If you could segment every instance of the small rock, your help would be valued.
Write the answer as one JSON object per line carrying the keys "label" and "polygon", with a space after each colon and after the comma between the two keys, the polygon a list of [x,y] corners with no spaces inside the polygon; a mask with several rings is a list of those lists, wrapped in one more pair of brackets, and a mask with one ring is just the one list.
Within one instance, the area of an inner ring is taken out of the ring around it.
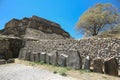
{"label": "small rock", "polygon": [[6,64],[6,60],[4,59],[0,59],[0,65],[5,64]]}

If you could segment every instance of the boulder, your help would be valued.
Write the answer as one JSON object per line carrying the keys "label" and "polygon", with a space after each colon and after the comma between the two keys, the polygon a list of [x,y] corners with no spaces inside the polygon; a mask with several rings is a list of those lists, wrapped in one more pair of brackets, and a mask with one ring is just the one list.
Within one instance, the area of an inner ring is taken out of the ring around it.
{"label": "boulder", "polygon": [[82,62],[81,57],[78,51],[76,50],[69,50],[68,52],[69,54],[66,62],[67,66],[67,67],[75,69],[81,69],[82,67]]}
{"label": "boulder", "polygon": [[9,59],[8,58],[7,63],[14,63],[15,61],[15,59]]}
{"label": "boulder", "polygon": [[105,61],[104,65],[104,69],[106,74],[114,76],[118,76],[118,64],[116,59],[114,58],[112,58],[110,59],[106,61]]}
{"label": "boulder", "polygon": [[68,57],[68,55],[64,54],[60,54],[58,57],[58,65],[63,67],[66,66],[66,60]]}
{"label": "boulder", "polygon": [[84,69],[89,70],[90,70],[90,59],[88,55],[85,60],[84,67]]}
{"label": "boulder", "polygon": [[4,59],[0,59],[0,65],[5,64],[6,64],[6,60]]}
{"label": "boulder", "polygon": [[46,52],[41,52],[40,55],[40,62],[46,63]]}
{"label": "boulder", "polygon": [[94,59],[93,64],[93,72],[103,73],[103,60],[101,59]]}

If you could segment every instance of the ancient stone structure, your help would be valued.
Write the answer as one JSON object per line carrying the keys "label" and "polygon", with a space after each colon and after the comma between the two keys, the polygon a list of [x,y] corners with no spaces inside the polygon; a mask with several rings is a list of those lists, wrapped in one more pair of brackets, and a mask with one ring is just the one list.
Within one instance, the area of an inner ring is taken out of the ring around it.
{"label": "ancient stone structure", "polygon": [[20,49],[23,47],[24,47],[23,42],[24,41],[19,38],[6,36],[0,36],[0,47],[1,45],[0,50],[0,59],[6,59],[6,60],[11,58],[15,58],[18,57]]}
{"label": "ancient stone structure", "polygon": [[7,38],[0,40],[0,44],[3,46],[0,49],[0,59],[7,59],[13,57],[19,57],[19,59],[31,61],[36,62],[41,62],[50,64],[54,65],[65,66],[75,69],[81,69],[84,64],[85,67],[83,68],[88,69],[90,68],[88,67],[92,65],[87,61],[85,60],[88,55],[91,63],[95,63],[93,64],[94,70],[95,72],[102,72],[101,67],[100,70],[96,68],[96,67],[99,63],[102,64],[100,60],[94,61],[94,59],[99,58],[103,60],[104,61],[105,59],[109,59],[112,57],[116,58],[117,60],[117,65],[119,62],[119,68],[120,66],[120,39],[118,38],[92,38],[77,40],[73,39],[68,33],[61,28],[59,24],[55,23],[52,22],[42,18],[40,18],[36,16],[32,16],[31,18],[24,18],[20,20],[14,19],[13,19],[6,24],[4,29],[0,31],[0,34],[10,36],[14,36],[15,38]]}
{"label": "ancient stone structure", "polygon": [[36,16],[32,16],[31,18],[24,18],[20,20],[16,19],[13,19],[6,24],[4,29],[0,31],[1,34],[6,35],[13,35],[18,37],[27,38],[42,39],[53,39],[51,40],[58,39],[63,39],[70,38],[70,35],[60,27],[60,25],[56,23],[50,21]]}

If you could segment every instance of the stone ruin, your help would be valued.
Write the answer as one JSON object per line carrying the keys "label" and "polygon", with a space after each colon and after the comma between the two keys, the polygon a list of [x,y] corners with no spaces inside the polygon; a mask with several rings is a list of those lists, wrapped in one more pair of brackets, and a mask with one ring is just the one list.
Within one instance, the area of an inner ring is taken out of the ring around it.
{"label": "stone ruin", "polygon": [[0,50],[0,64],[10,63],[14,62],[14,59],[11,58],[15,58],[18,57],[20,49],[23,47],[24,47],[23,41],[19,38],[15,37],[12,37],[0,35],[0,47],[1,45]]}
{"label": "stone ruin", "polygon": [[0,34],[5,35],[13,35],[17,37],[23,38],[27,38],[40,39],[53,39],[51,40],[56,39],[63,39],[70,38],[70,34],[69,36],[68,32],[65,31],[61,28],[59,24],[55,23],[50,21],[36,16],[32,16],[31,18],[26,18],[26,17],[20,20],[16,19],[12,19],[12,20],[5,24],[5,28],[4,29],[0,31]]}
{"label": "stone ruin", "polygon": [[[41,62],[53,65],[62,66],[66,66],[75,69],[86,69],[90,70],[92,66],[94,72],[105,73],[111,75],[118,76],[118,66],[120,69],[120,39],[118,38],[92,38],[77,40],[73,39],[69,34],[61,28],[59,24],[55,23],[52,22],[42,18],[35,16],[31,17],[33,18],[24,18],[21,20],[13,19],[6,24],[4,29],[0,31],[1,35],[11,36],[11,35],[15,37],[11,39],[12,38],[6,37],[5,39],[1,40],[0,44],[3,45],[2,49],[7,49],[6,52],[5,52],[1,50],[0,53],[0,59],[4,59],[8,60],[5,55],[12,55],[8,57],[10,58],[16,58],[18,57],[20,59],[35,62]],[[89,56],[89,59],[85,58]],[[111,66],[109,69],[108,66]],[[114,68],[116,69],[111,69]],[[113,70],[112,72],[110,71]],[[4,57],[3,55],[4,53]]]}

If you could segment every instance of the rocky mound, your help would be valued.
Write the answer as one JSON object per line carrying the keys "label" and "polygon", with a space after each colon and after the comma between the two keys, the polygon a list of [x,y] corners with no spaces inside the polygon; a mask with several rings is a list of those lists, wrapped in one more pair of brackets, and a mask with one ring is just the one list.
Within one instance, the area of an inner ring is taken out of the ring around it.
{"label": "rocky mound", "polygon": [[0,32],[2,35],[13,35],[19,37],[25,37],[41,39],[63,39],[70,38],[70,37],[69,33],[68,33],[61,28],[59,24],[55,23],[50,21],[36,16],[32,16],[31,18],[26,18],[26,17],[20,20],[16,19],[12,19],[12,20],[5,24],[5,28],[2,30]]}

